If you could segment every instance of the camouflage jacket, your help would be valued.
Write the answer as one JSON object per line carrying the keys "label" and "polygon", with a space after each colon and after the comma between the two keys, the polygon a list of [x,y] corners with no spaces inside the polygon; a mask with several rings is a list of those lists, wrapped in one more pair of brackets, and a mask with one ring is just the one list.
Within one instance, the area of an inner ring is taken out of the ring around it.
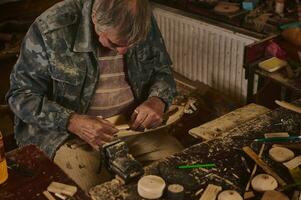
{"label": "camouflage jacket", "polygon": [[[10,79],[11,87],[6,97],[9,104],[15,115],[15,137],[19,145],[34,144],[38,145],[49,157],[53,157],[57,149],[68,137],[67,126],[69,117],[72,112],[86,113],[97,83],[99,70],[96,58],[96,50],[97,42],[91,20],[91,12],[93,0],[66,0],[57,4],[39,16],[31,26],[23,41],[19,58],[13,69]],[[129,79],[136,99],[140,104],[150,96],[158,96],[169,106],[176,92],[175,85],[170,67],[171,61],[166,49],[160,32],[154,19],[152,19],[152,26],[147,40],[140,43],[129,49],[125,57]]]}

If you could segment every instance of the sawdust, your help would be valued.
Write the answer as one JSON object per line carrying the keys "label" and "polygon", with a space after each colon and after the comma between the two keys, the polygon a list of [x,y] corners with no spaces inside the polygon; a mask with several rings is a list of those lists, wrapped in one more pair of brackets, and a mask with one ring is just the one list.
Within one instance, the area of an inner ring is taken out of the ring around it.
{"label": "sawdust", "polygon": [[[264,133],[275,132],[289,132],[290,135],[299,135],[301,127],[301,115],[282,109],[278,109],[275,111],[270,112],[239,126],[225,133],[226,137],[221,137],[208,141],[197,144],[188,148],[181,152],[169,157],[166,159],[155,163],[145,168],[145,174],[152,174],[161,176],[168,184],[182,184],[186,191],[186,199],[199,199],[193,195],[199,190],[206,187],[209,183],[221,186],[225,189],[234,189],[241,193],[243,193],[248,180],[249,176],[241,160],[241,156],[245,156],[247,163],[251,168],[255,163],[247,157],[241,149],[245,146],[251,146],[257,153],[262,143],[253,143],[254,138],[264,137]],[[119,199],[141,199],[138,195],[136,189],[136,182],[122,186],[114,180],[91,189],[90,193],[94,199],[102,200]],[[176,166],[181,165],[190,164],[213,163],[218,167],[211,169],[177,169]],[[267,155],[263,155],[263,159],[271,166],[275,166],[275,170],[277,174],[287,174],[282,168],[278,168],[272,160]],[[291,181],[288,175],[283,177],[289,184]],[[301,104],[301,102],[296,103]]]}

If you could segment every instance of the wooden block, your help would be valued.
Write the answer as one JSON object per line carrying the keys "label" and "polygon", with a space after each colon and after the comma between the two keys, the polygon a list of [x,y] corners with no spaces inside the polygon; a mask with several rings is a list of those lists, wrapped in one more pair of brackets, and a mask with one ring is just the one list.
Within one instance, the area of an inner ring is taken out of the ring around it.
{"label": "wooden block", "polygon": [[197,127],[190,130],[189,129],[189,134],[193,136],[194,137],[203,139],[208,140],[213,139],[220,136],[226,136],[223,133],[237,126],[258,116],[268,112],[270,110],[269,109],[259,105],[254,104],[250,104],[248,105],[243,107],[235,110],[216,119]]}
{"label": "wooden block", "polygon": [[137,187],[138,194],[142,197],[148,199],[157,199],[161,197],[165,188],[166,184],[164,180],[161,177],[153,175],[143,176],[138,182]]}
{"label": "wooden block", "polygon": [[278,132],[276,133],[268,133],[264,134],[265,138],[274,138],[277,137],[275,138],[280,137],[289,137],[290,135],[286,132]]}
{"label": "wooden block", "polygon": [[287,162],[283,163],[288,169],[293,169],[297,167],[301,164],[301,156],[298,156],[294,158],[293,159]]}
{"label": "wooden block", "polygon": [[289,200],[289,199],[286,195],[282,193],[277,191],[272,190],[270,191],[266,191],[262,197],[261,200]]}
{"label": "wooden block", "polygon": [[170,200],[183,200],[184,198],[184,187],[182,185],[176,184],[171,184],[173,185],[169,185],[167,191],[167,199]]}
{"label": "wooden block", "polygon": [[215,200],[218,194],[222,189],[222,187],[211,184],[209,184],[206,188],[204,192],[199,200]]}
{"label": "wooden block", "polygon": [[43,195],[49,200],[57,200],[47,191],[43,191]]}
{"label": "wooden block", "polygon": [[47,191],[51,192],[65,195],[69,196],[73,196],[77,191],[77,187],[75,186],[73,186],[69,185],[56,182],[52,182],[47,188]]}
{"label": "wooden block", "polygon": [[63,200],[66,200],[68,197],[61,194],[55,193],[55,196]]}
{"label": "wooden block", "polygon": [[281,186],[283,186],[287,185],[285,181],[280,177],[279,177],[277,173],[272,169],[260,158],[257,155],[250,147],[246,146],[247,147],[243,147],[243,151],[260,167],[268,174],[269,174],[275,178]]}
{"label": "wooden block", "polygon": [[248,191],[244,193],[244,199],[250,199],[254,197],[255,197],[255,195],[253,191]]}

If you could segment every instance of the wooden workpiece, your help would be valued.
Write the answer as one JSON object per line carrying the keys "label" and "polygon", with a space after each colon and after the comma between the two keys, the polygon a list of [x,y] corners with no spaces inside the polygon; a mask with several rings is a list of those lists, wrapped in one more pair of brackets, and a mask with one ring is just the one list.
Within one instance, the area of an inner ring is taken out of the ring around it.
{"label": "wooden workpiece", "polygon": [[142,197],[146,199],[157,199],[161,197],[166,186],[166,184],[164,180],[161,177],[153,175],[143,176],[138,182],[137,187],[138,194]]}
{"label": "wooden workpiece", "polygon": [[199,200],[215,200],[219,192],[222,191],[222,187],[216,185],[210,184],[206,187],[206,188],[201,197]]}
{"label": "wooden workpiece", "polygon": [[224,191],[223,191],[219,194],[217,199],[220,200],[243,200],[242,196],[237,192],[234,190],[226,190]]}
{"label": "wooden workpiece", "polygon": [[281,186],[283,186],[287,185],[285,181],[269,166],[259,157],[258,156],[250,147],[246,146],[247,147],[243,147],[243,151],[251,158],[257,163],[257,165],[261,167],[264,171],[272,176],[278,181]]}
{"label": "wooden workpiece", "polygon": [[279,162],[284,162],[290,160],[295,157],[294,152],[287,148],[283,147],[272,147],[269,151],[269,155],[274,161]]}
{"label": "wooden workpiece", "polygon": [[275,190],[278,186],[277,180],[273,177],[271,175],[265,174],[259,174],[253,178],[251,182],[252,187],[255,191],[259,192],[263,192],[271,190]]}
{"label": "wooden workpiece", "polygon": [[[250,175],[245,169],[241,161],[241,156],[246,155],[240,150],[245,146],[249,146],[252,144],[254,151],[259,152],[262,143],[254,143],[253,140],[257,138],[263,138],[265,133],[288,132],[291,136],[295,135],[299,135],[301,127],[301,115],[279,107],[276,111],[269,112],[245,123],[237,125],[236,127],[223,134],[228,136],[199,143],[165,159],[145,167],[145,175],[152,174],[161,176],[167,183],[172,184],[177,183],[183,185],[185,189],[185,199],[198,200],[200,196],[195,196],[195,193],[202,188],[206,188],[208,184],[212,184],[222,186],[224,190],[237,188],[235,190],[242,194],[244,190]],[[90,194],[93,200],[114,200],[118,199],[129,200],[135,199],[139,200],[142,199],[137,192],[137,181],[126,185],[120,185],[118,181],[114,179],[112,181],[96,186],[90,190]],[[275,162],[270,160],[266,160],[268,146],[264,153],[263,159],[269,166],[273,166],[273,170],[283,178],[289,184],[293,183],[290,176],[285,168],[274,166]],[[215,163],[217,167],[214,169],[178,169],[174,166],[186,164],[195,164],[197,163]],[[255,163],[250,160],[247,160],[250,167]],[[301,105],[299,101],[295,105]],[[286,123],[278,125],[282,121]]]}

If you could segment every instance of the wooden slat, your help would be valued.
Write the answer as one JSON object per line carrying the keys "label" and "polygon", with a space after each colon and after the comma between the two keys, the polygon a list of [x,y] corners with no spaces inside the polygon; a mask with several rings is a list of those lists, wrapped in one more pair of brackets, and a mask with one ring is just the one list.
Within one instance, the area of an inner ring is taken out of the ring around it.
{"label": "wooden slat", "polygon": [[246,146],[244,148],[243,146],[243,151],[252,159],[256,162],[258,166],[259,166],[267,173],[274,177],[278,182],[281,186],[283,186],[287,185],[285,181],[280,177],[279,177],[277,173],[271,168],[260,158],[258,156],[250,147]]}

